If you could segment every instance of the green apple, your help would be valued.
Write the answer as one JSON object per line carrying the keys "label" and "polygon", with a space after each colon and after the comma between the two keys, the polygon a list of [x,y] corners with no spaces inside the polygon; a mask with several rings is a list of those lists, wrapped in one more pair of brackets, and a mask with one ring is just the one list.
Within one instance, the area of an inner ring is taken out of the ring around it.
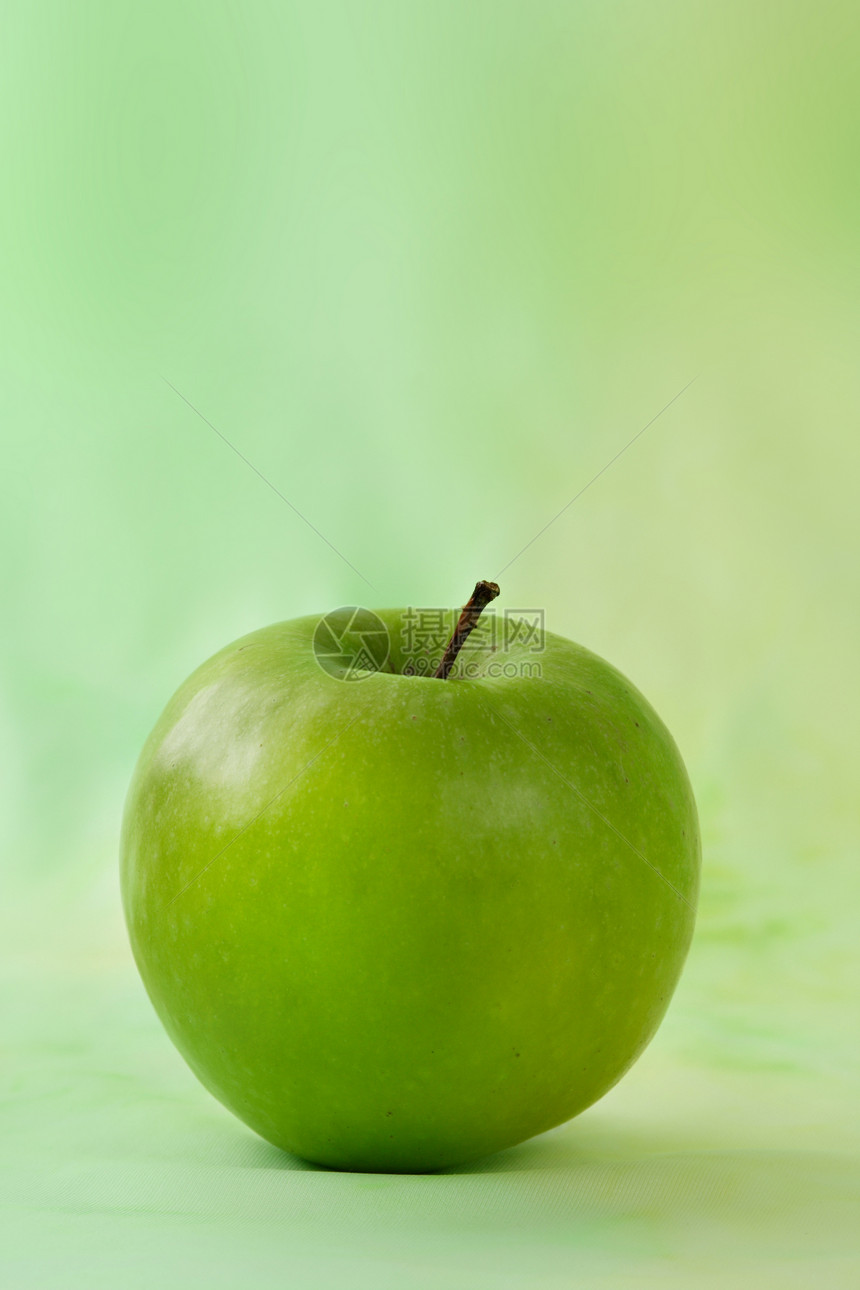
{"label": "green apple", "polygon": [[426,1172],[475,1160],[561,1124],[592,1104],[617,1082],[652,1038],[667,1008],[690,945],[698,890],[700,843],[695,801],[680,754],[666,727],[640,692],[610,664],[568,639],[544,632],[539,653],[512,619],[475,634],[445,680],[421,673],[405,632],[409,610],[283,622],[244,636],[201,665],[172,697],[141,753],[126,802],[121,845],[122,896],[133,952],[151,1001],[174,1043],[205,1087],[263,1138],[314,1163],[354,1171]]}

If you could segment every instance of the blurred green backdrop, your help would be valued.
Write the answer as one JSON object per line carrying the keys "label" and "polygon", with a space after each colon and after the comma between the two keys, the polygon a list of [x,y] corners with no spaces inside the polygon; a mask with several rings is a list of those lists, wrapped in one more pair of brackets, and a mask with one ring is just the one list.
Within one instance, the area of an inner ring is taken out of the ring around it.
{"label": "blurred green backdrop", "polygon": [[[856,909],[857,887],[859,273],[858,8],[844,3],[549,3],[18,3],[2,5],[0,272],[3,606],[0,711],[3,1023],[0,1182],[13,1219],[2,1245],[16,1285],[210,1284],[400,1287],[627,1284],[633,1271],[669,1285],[803,1284],[855,1285],[857,1251],[846,1219],[857,1182]],[[580,1121],[457,1177],[374,1180],[309,1171],[256,1141],[198,1086],[161,1032],[131,965],[117,897],[116,844],[124,793],[139,747],[171,692],[192,668],[226,642],[265,623],[346,603],[452,605],[505,565],[692,378],[696,382],[503,574],[503,605],[546,607],[547,625],[610,658],[647,694],[678,739],[697,792],[706,840],[700,922],[685,976],[660,1035],[623,1083]],[[372,583],[372,589],[166,384],[170,382]]]}

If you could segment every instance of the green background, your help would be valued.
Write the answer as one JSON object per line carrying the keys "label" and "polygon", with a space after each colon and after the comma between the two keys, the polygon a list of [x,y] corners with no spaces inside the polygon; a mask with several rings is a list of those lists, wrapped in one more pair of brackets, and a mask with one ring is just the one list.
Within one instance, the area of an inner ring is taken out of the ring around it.
{"label": "green background", "polygon": [[[0,1267],[10,1287],[268,1286],[491,1290],[517,1286],[855,1286],[858,1171],[857,1068],[858,476],[860,211],[856,5],[841,3],[245,3],[18,3],[2,5],[0,270],[2,681],[0,685],[2,1030],[0,1117]],[[660,1034],[623,1083],[577,1121],[476,1166],[431,1177],[340,1175],[304,1166],[257,1139],[201,1089],[161,1031],[132,964],[119,908],[116,851],[122,802],[137,752],[170,693],[199,662],[231,639],[268,622],[343,605],[459,605],[478,577],[493,577],[692,378],[696,382],[501,577],[504,607],[545,607],[547,626],[606,656],[642,688],[677,737],[697,793],[705,838],[701,916],[685,975]],[[368,585],[165,384],[170,381],[373,585]]]}

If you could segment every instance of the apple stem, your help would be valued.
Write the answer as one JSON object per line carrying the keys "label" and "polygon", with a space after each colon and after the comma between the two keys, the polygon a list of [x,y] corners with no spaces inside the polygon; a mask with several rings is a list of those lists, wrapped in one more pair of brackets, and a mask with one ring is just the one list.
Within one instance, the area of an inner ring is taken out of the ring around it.
{"label": "apple stem", "polygon": [[476,585],[471,597],[462,610],[459,618],[441,661],[434,675],[434,679],[447,679],[458,654],[469,635],[476,626],[484,608],[501,593],[497,583],[481,580]]}

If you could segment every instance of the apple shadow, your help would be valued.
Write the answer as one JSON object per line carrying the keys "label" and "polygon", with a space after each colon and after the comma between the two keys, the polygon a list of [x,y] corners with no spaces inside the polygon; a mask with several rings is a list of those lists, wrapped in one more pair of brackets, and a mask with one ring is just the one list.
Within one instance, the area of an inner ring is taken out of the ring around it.
{"label": "apple shadow", "polygon": [[754,1147],[708,1148],[699,1143],[685,1145],[683,1140],[622,1128],[602,1120],[599,1125],[564,1124],[515,1146],[464,1164],[430,1171],[388,1172],[342,1170],[298,1157],[259,1138],[245,1144],[242,1163],[248,1168],[311,1172],[366,1178],[391,1179],[418,1177],[433,1178],[540,1173],[585,1178],[598,1175],[633,1176],[646,1172],[653,1176],[661,1173],[686,1176],[686,1194],[699,1177],[703,1186],[712,1191],[718,1174],[725,1179],[737,1170],[743,1174],[775,1172],[782,1177],[812,1178],[818,1174],[854,1179],[860,1190],[860,1164],[850,1156],[811,1150],[779,1150]]}
{"label": "apple shadow", "polygon": [[248,1168],[321,1173],[348,1176],[402,1178],[532,1171],[573,1167],[582,1163],[582,1155],[575,1143],[559,1141],[556,1135],[561,1131],[553,1130],[518,1145],[464,1164],[435,1170],[424,1170],[391,1172],[367,1170],[345,1170],[309,1160],[284,1150],[258,1137],[244,1141],[239,1164]]}
{"label": "apple shadow", "polygon": [[451,1174],[479,1174],[526,1170],[557,1169],[562,1164],[561,1155],[572,1165],[576,1162],[576,1150],[569,1144],[560,1152],[558,1142],[551,1139],[556,1130],[546,1134],[518,1145],[465,1164],[436,1170],[398,1172],[345,1170],[308,1160],[280,1148],[257,1136],[243,1141],[240,1160],[233,1162],[247,1168],[281,1170],[291,1172],[316,1172],[346,1176],[354,1174],[363,1177],[441,1177]]}
{"label": "apple shadow", "polygon": [[[245,1165],[263,1169],[298,1170],[364,1180],[356,1198],[370,1185],[375,1195],[385,1194],[393,1221],[415,1193],[398,1182],[415,1178],[439,1181],[425,1199],[436,1220],[448,1214],[459,1222],[514,1221],[538,1228],[554,1215],[562,1221],[613,1222],[655,1217],[693,1229],[717,1221],[741,1232],[764,1234],[787,1224],[833,1242],[834,1248],[855,1244],[856,1214],[860,1209],[860,1167],[853,1156],[814,1151],[741,1148],[712,1149],[612,1125],[604,1120],[592,1126],[566,1125],[481,1160],[421,1175],[343,1171],[304,1161],[260,1140],[252,1152],[243,1152]],[[470,1191],[462,1180],[471,1175],[485,1181]],[[442,1181],[451,1175],[462,1181],[448,1192]],[[487,1190],[487,1176],[498,1176],[498,1184]],[[320,1206],[327,1204],[326,1188],[320,1194]],[[535,1175],[544,1175],[536,1188]]]}

